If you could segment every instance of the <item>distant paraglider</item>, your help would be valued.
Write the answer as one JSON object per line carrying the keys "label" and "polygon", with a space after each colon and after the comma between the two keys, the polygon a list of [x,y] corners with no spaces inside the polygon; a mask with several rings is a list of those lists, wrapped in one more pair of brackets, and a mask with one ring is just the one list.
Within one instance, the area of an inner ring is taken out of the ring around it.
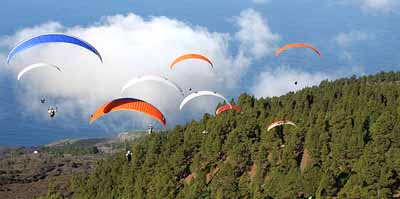
{"label": "distant paraglider", "polygon": [[227,99],[222,95],[216,92],[208,91],[200,91],[193,93],[188,96],[184,99],[183,100],[180,105],[180,110],[182,110],[183,106],[190,101],[195,98],[203,96],[214,96],[222,99],[227,103],[230,105]]}
{"label": "distant paraglider", "polygon": [[296,81],[295,80],[294,85],[297,85],[299,83]]}
{"label": "distant paraglider", "polygon": [[48,114],[50,118],[51,116],[51,118],[55,117],[56,113],[58,109],[57,107],[49,107],[48,110]]}
{"label": "distant paraglider", "polygon": [[76,37],[63,34],[41,34],[43,35],[36,36],[24,41],[19,44],[13,49],[11,51],[8,56],[7,61],[8,64],[14,56],[18,53],[27,49],[41,44],[50,43],[67,43],[79,46],[88,50],[97,55],[101,62],[103,62],[102,58],[100,54],[97,50],[97,49],[87,42],[81,39]]}
{"label": "distant paraglider", "polygon": [[43,104],[44,104],[46,100],[44,99],[46,98],[43,98],[39,101]]}
{"label": "distant paraglider", "polygon": [[44,67],[53,68],[60,72],[61,72],[61,69],[57,66],[52,64],[44,63],[35,63],[37,64],[33,64],[26,67],[18,73],[17,78],[19,81],[23,75],[27,72],[34,69]]}
{"label": "distant paraglider", "polygon": [[278,121],[274,122],[267,127],[267,131],[269,131],[274,128],[278,126],[287,125],[293,125],[291,126],[297,127],[295,123],[291,121],[287,120],[281,120],[283,121]]}
{"label": "distant paraglider", "polygon": [[232,105],[226,104],[228,105],[224,105],[220,107],[216,110],[216,115],[218,115],[228,110],[234,110],[241,111],[241,107],[237,105]]}
{"label": "distant paraglider", "polygon": [[190,59],[197,59],[202,60],[208,62],[211,66],[212,69],[213,67],[213,63],[206,57],[202,55],[198,54],[186,54],[184,55],[183,55],[175,59],[170,66],[170,70],[171,68],[172,70],[175,65],[176,64],[182,61]]}
{"label": "distant paraglider", "polygon": [[99,107],[91,116],[89,124],[90,123],[91,124],[96,120],[106,114],[117,111],[126,110],[136,111],[144,113],[152,117],[157,120],[164,126],[166,125],[166,121],[164,115],[155,107],[149,103],[139,99],[131,98],[119,98],[106,103]]}
{"label": "distant paraglider", "polygon": [[276,56],[280,55],[280,53],[288,49],[293,48],[301,47],[308,48],[312,50],[316,53],[322,58],[322,55],[320,51],[316,48],[306,43],[294,43],[292,44],[288,44],[280,48],[276,51],[275,50],[275,54]]}

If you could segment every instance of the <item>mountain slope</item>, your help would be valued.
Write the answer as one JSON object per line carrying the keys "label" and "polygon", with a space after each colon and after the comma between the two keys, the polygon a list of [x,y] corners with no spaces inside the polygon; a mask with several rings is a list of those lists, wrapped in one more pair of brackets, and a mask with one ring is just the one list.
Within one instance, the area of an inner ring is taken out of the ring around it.
{"label": "mountain slope", "polygon": [[[256,99],[243,93],[238,99],[238,103],[244,112],[229,111],[216,117],[207,114],[198,122],[194,121],[184,126],[178,126],[166,133],[155,133],[129,147],[133,154],[132,161],[128,163],[121,154],[113,160],[102,161],[92,173],[76,177],[72,183],[75,198],[299,198],[313,196],[320,198],[387,198],[394,197],[400,193],[400,142],[398,138],[400,134],[399,118],[400,88],[400,73],[389,72],[361,78],[354,77],[322,82],[318,87],[307,88],[295,93],[292,92],[280,97]],[[288,119],[297,123],[297,128],[290,126],[278,127],[268,132],[265,127],[274,121]],[[209,133],[203,134],[204,129]]]}

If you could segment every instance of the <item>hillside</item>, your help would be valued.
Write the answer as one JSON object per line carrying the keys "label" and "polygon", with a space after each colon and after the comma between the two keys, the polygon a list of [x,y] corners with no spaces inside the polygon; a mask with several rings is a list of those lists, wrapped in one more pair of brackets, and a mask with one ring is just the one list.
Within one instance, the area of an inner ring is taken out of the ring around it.
{"label": "hillside", "polygon": [[[257,99],[246,94],[241,94],[236,103],[242,107],[243,112],[232,111],[221,114],[217,117],[207,114],[199,121],[193,121],[184,126],[177,126],[166,133],[154,133],[129,147],[133,153],[132,162],[127,162],[122,153],[112,160],[101,161],[91,173],[79,175],[72,181],[70,189],[74,192],[73,198],[207,198],[303,198],[311,196],[318,198],[400,198],[400,129],[400,73],[389,72],[360,78],[353,77],[321,82],[319,86],[308,88],[279,97]],[[288,119],[297,124],[297,128],[290,126],[279,127],[267,132],[266,126],[274,121]],[[204,129],[209,133],[203,134]]]}
{"label": "hillside", "polygon": [[116,138],[69,139],[57,141],[44,146],[32,147],[28,148],[24,147],[0,147],[0,198],[9,198],[28,199],[41,196],[45,196],[49,192],[56,191],[60,196],[69,197],[74,193],[68,189],[72,177],[77,174],[90,172],[99,160],[103,159],[107,159],[118,153],[125,150],[125,146],[131,144],[137,140],[148,135],[144,132],[127,133],[122,133]]}
{"label": "hillside", "polygon": [[[0,159],[0,198],[6,198],[10,199],[14,198],[25,199],[46,195],[49,189],[54,189],[66,196],[71,195],[71,192],[67,189],[70,181],[74,174],[82,172],[88,172],[93,168],[97,161],[107,157],[107,154],[93,153],[95,152],[84,148],[76,149],[75,151],[80,152],[79,155],[73,155],[66,152],[71,150],[71,146],[64,154],[61,148],[57,148],[57,153],[50,147],[42,150],[38,149],[19,147],[15,149],[11,147]],[[34,153],[36,149],[39,151]]]}

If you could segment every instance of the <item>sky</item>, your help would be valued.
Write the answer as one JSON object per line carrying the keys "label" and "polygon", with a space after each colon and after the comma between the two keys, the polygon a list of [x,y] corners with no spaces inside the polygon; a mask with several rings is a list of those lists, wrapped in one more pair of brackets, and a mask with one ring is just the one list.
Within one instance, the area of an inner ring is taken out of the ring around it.
{"label": "sky", "polygon": [[[88,124],[89,116],[99,106],[110,100],[121,97],[132,97],[142,99],[158,107],[164,114],[167,120],[167,128],[199,118],[205,113],[213,113],[220,100],[212,97],[204,97],[193,100],[179,111],[179,105],[183,98],[173,89],[161,84],[149,82],[137,85],[120,94],[120,89],[130,79],[149,74],[164,76],[180,85],[187,94],[193,91],[208,90],[220,93],[229,99],[236,99],[242,93],[246,92],[259,98],[277,96],[309,86],[318,85],[321,80],[372,74],[382,71],[398,71],[400,58],[397,48],[400,44],[399,30],[400,4],[397,0],[329,0],[325,1],[307,0],[300,1],[280,0],[239,0],[234,2],[225,0],[211,1],[169,1],[165,4],[158,1],[121,0],[117,1],[93,0],[82,1],[74,0],[58,2],[47,0],[36,1],[18,0],[3,0],[0,14],[0,38],[0,145],[22,145],[29,146],[43,144],[56,140],[68,138],[111,137],[123,132],[146,129],[148,123],[159,129],[163,128],[155,120],[140,113],[130,112],[117,112],[100,118],[92,125]],[[66,44],[52,44],[35,47],[20,53],[14,57],[10,64],[6,64],[6,58],[10,50],[21,41],[43,33],[63,33],[82,38],[97,48],[104,59],[104,63],[100,62],[95,55],[81,48]],[[186,53],[200,53],[213,60],[214,68],[200,61],[192,60],[179,64],[171,71],[168,66],[176,57]],[[279,56],[274,56],[274,51],[285,44],[306,42],[318,48],[323,54],[322,59],[309,49],[296,48],[286,51]],[[18,72],[27,66],[38,62],[52,63],[60,67],[62,72],[42,68],[25,74],[19,82],[16,78]],[[57,106],[59,110],[55,118],[48,118],[47,113],[48,106]],[[42,97],[46,98],[46,104],[39,103]]]}

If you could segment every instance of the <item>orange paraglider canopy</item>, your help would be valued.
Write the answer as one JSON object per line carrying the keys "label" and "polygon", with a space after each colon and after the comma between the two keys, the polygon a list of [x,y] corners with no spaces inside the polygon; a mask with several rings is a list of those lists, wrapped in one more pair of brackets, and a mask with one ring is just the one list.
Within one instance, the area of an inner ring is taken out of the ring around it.
{"label": "orange paraglider canopy", "polygon": [[119,98],[106,103],[99,107],[91,116],[89,124],[90,123],[91,124],[96,120],[106,114],[109,113],[122,110],[131,110],[141,112],[146,114],[156,119],[157,120],[164,126],[166,125],[166,121],[165,118],[161,112],[155,107],[149,103],[145,102],[145,101],[133,98]]}
{"label": "orange paraglider canopy", "polygon": [[182,61],[189,59],[198,59],[208,62],[211,66],[212,67],[213,67],[213,63],[206,57],[202,55],[198,54],[187,54],[183,55],[175,59],[170,66],[170,69],[173,69],[174,65]]}
{"label": "orange paraglider canopy", "polygon": [[322,55],[320,51],[316,48],[306,43],[291,43],[293,44],[288,44],[280,48],[276,51],[275,50],[275,55],[277,56],[282,52],[290,48],[302,47],[311,49],[312,50],[316,53],[321,57],[322,57]]}
{"label": "orange paraglider canopy", "polygon": [[219,114],[228,110],[234,110],[241,111],[241,107],[237,105],[233,105],[227,104],[225,105],[224,105],[220,107],[216,110],[216,115],[220,115]]}

